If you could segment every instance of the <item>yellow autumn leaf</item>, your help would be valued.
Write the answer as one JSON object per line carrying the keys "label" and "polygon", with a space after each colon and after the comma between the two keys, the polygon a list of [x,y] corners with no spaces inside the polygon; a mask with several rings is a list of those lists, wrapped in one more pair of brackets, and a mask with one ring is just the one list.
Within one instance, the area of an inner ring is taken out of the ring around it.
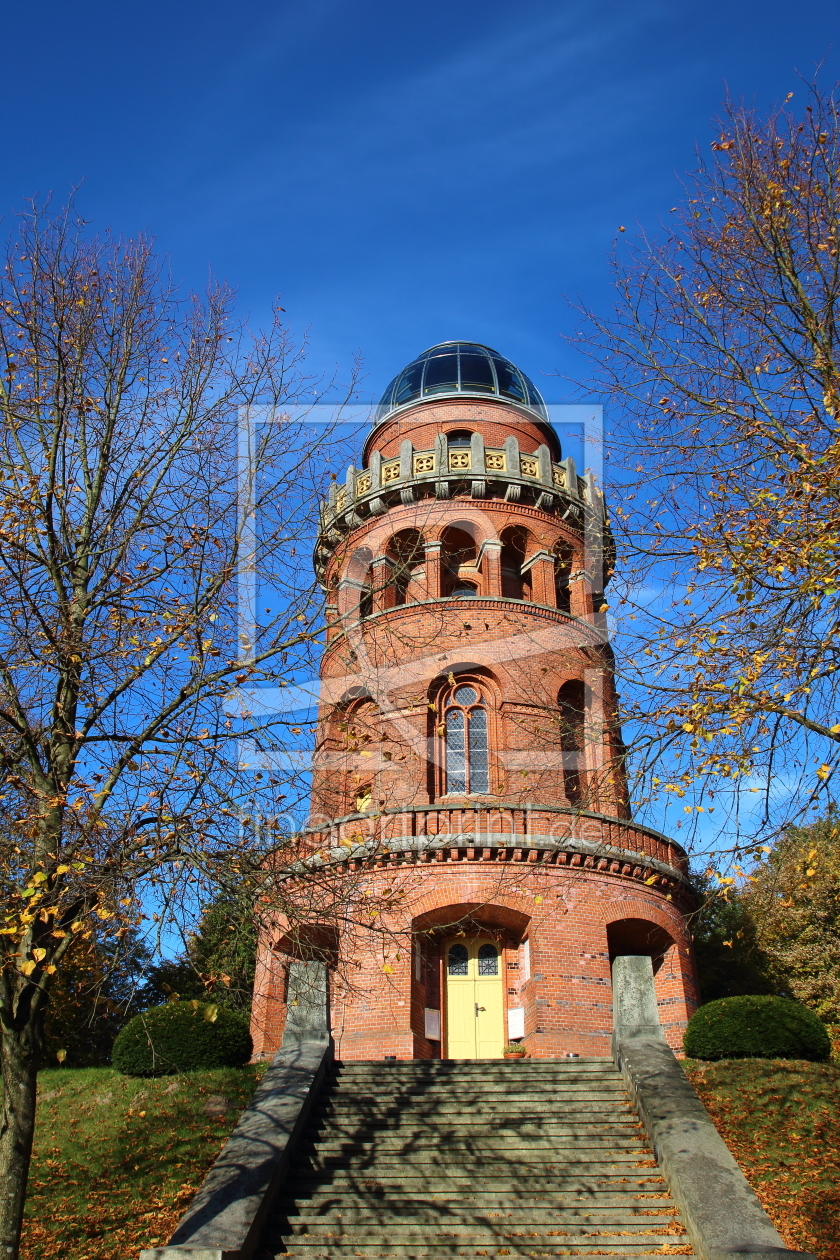
{"label": "yellow autumn leaf", "polygon": [[45,948],[39,947],[32,951],[34,958],[38,961],[42,961],[46,956],[47,952]]}
{"label": "yellow autumn leaf", "polygon": [[218,1015],[218,1006],[214,1004],[205,1007],[203,1018],[208,1022],[215,1023]]}
{"label": "yellow autumn leaf", "polygon": [[534,903],[536,904],[540,904],[544,901],[542,896],[536,896],[534,899]]}
{"label": "yellow autumn leaf", "polygon": [[66,1060],[67,1053],[66,1049],[59,1049],[56,1053],[56,1058],[60,1065],[62,1063]]}
{"label": "yellow autumn leaf", "polygon": [[821,781],[825,781],[829,776],[831,772],[831,767],[827,764],[823,763],[816,771],[816,775]]}
{"label": "yellow autumn leaf", "polygon": [[647,885],[651,885],[655,883],[658,878],[658,874],[653,874],[643,882]]}
{"label": "yellow autumn leaf", "polygon": [[21,970],[24,975],[29,976],[35,969],[37,963],[33,960],[28,960],[22,964]]}
{"label": "yellow autumn leaf", "polygon": [[393,974],[393,969],[388,963],[382,966],[382,971],[387,974]]}

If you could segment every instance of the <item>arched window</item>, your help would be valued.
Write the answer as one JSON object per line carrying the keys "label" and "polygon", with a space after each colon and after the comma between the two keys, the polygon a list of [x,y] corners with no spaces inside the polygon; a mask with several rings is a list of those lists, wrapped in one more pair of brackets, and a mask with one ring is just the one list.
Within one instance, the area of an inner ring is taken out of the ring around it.
{"label": "arched window", "polygon": [[489,793],[489,757],[487,711],[483,703],[481,694],[476,685],[463,683],[455,686],[448,695],[444,711],[446,794]]}
{"label": "arched window", "polygon": [[[442,579],[442,592],[444,596],[451,596],[457,590],[471,584],[460,572],[462,566],[467,566],[475,573],[477,550],[476,541],[466,529],[458,526],[450,526],[441,535],[442,549],[441,557]],[[463,589],[457,592],[463,594]]]}
{"label": "arched window", "polygon": [[373,596],[372,577],[369,569],[366,583],[359,593],[359,618],[364,619],[372,615],[373,608]]}
{"label": "arched window", "polygon": [[396,534],[388,541],[387,554],[393,563],[388,581],[392,588],[392,595],[388,603],[394,606],[400,606],[409,601],[409,587],[413,579],[422,579],[425,565],[425,550],[423,535],[417,529],[405,529]]}
{"label": "arched window", "polygon": [[527,530],[518,526],[506,528],[501,535],[502,546],[501,559],[502,595],[508,598],[529,601],[532,597],[531,587],[532,581],[530,572],[522,573],[531,540]]}
{"label": "arched window", "polygon": [[565,795],[571,804],[578,806],[583,802],[586,787],[584,769],[586,692],[585,684],[580,680],[570,680],[561,687],[558,696],[558,705],[560,712],[560,740],[563,757]]}
{"label": "arched window", "polygon": [[559,548],[555,553],[554,567],[556,599],[558,609],[566,613],[570,613],[570,579],[572,564],[572,552],[565,548]]}

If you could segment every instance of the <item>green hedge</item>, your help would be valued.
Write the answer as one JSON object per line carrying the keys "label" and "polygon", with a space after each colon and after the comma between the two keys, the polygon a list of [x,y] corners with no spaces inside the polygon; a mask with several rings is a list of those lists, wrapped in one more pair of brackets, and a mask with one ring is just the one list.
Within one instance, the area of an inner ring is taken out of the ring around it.
{"label": "green hedge", "polygon": [[173,1001],[138,1014],[117,1034],[112,1051],[112,1065],[126,1076],[156,1076],[193,1070],[240,1066],[250,1059],[252,1048],[247,1017],[238,1012],[196,1001]]}
{"label": "green hedge", "polygon": [[830,1057],[831,1047],[826,1027],[813,1012],[792,1000],[770,995],[732,996],[712,1001],[699,1008],[689,1022],[684,1037],[684,1050],[688,1057],[707,1060],[754,1057],[792,1059],[824,1060]]}

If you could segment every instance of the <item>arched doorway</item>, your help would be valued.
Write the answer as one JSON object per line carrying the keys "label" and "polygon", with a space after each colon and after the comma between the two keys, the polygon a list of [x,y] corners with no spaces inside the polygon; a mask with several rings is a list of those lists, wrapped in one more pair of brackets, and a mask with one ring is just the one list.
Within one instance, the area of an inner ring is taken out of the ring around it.
{"label": "arched doorway", "polygon": [[504,1045],[504,1000],[502,986],[502,957],[499,945],[488,937],[479,936],[447,941],[444,947],[446,1005],[446,1057],[458,1059],[502,1058]]}

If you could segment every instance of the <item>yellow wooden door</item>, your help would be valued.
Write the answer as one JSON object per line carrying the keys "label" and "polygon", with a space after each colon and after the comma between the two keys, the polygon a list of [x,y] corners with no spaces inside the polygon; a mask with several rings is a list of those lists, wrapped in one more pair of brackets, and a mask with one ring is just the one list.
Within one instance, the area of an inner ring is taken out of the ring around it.
{"label": "yellow wooden door", "polygon": [[501,967],[501,952],[495,943],[484,937],[447,943],[445,950],[447,1018],[447,1057],[452,1058],[502,1058],[504,1043],[504,1009]]}

